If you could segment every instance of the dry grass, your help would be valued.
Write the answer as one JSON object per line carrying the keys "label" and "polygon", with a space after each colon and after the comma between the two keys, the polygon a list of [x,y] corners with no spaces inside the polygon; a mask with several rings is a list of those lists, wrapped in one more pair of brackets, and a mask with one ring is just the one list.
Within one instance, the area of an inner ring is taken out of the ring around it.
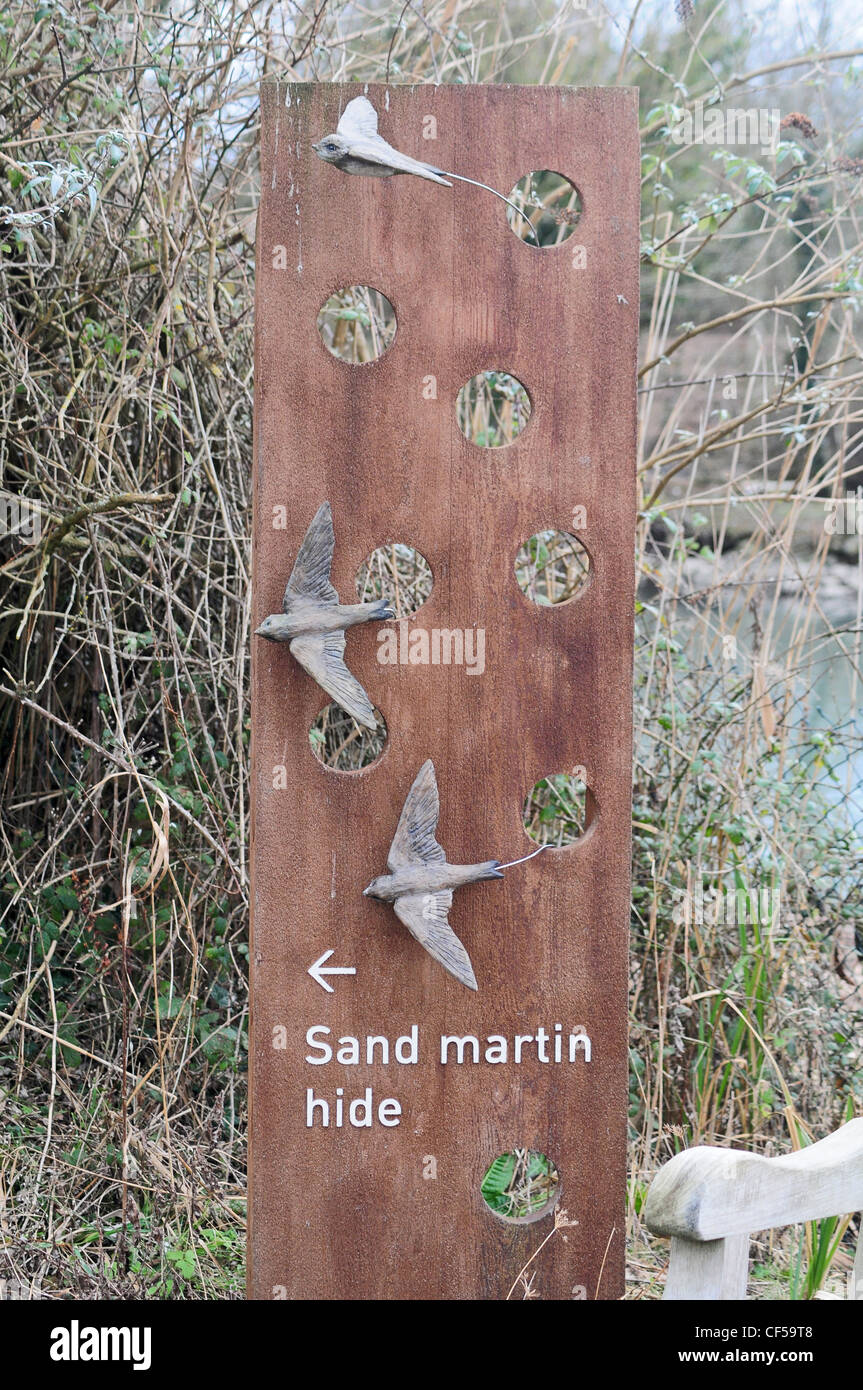
{"label": "dry grass", "polygon": [[457,396],[456,413],[457,422],[465,437],[481,447],[502,447],[512,442],[526,425],[530,417],[531,403],[525,387],[512,375],[501,371],[486,370],[472,378],[462,387]]}
{"label": "dry grass", "polygon": [[395,542],[389,545],[377,548],[358,570],[356,587],[359,601],[368,602],[382,598],[388,599],[397,620],[411,617],[426,601],[432,592],[433,578],[428,561],[413,547],[403,543]]}
{"label": "dry grass", "polygon": [[324,343],[334,356],[352,365],[360,365],[376,360],[384,354],[394,341],[397,326],[393,307],[383,294],[367,286],[351,286],[331,296],[322,307],[318,317],[318,328]]}
{"label": "dry grass", "polygon": [[508,208],[506,214],[508,223],[516,235],[533,245],[541,247],[559,246],[573,234],[581,215],[581,199],[577,189],[570,181],[551,171],[543,170],[524,175],[509,196],[515,207],[522,210],[522,216]]}
{"label": "dry grass", "polygon": [[515,576],[520,589],[531,601],[546,606],[566,603],[578,596],[588,582],[590,565],[588,552],[582,543],[569,533],[546,530],[530,538],[518,551],[515,558]]}

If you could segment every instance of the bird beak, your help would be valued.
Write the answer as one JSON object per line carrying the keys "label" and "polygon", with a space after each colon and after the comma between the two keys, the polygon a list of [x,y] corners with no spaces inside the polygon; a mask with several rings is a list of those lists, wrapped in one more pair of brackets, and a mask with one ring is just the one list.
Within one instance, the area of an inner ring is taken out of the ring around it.
{"label": "bird beak", "polygon": [[259,635],[263,636],[264,634],[262,630],[262,626],[255,630],[255,634],[253,635]]}
{"label": "bird beak", "polygon": [[369,896],[370,890],[371,885],[370,885],[363,890],[363,896]]}

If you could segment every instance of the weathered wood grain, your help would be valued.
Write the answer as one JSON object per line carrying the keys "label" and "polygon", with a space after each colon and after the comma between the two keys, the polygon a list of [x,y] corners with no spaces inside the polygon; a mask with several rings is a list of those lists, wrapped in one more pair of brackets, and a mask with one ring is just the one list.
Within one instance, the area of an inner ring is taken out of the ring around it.
{"label": "weathered wood grain", "polygon": [[669,1268],[663,1293],[663,1301],[693,1301],[740,1300],[745,1298],[747,1285],[749,1253],[749,1235],[741,1235],[719,1240],[699,1242],[672,1236]]}
{"label": "weathered wood grain", "polygon": [[[561,1203],[580,1224],[550,1241],[536,1263],[536,1290],[543,1298],[620,1297],[623,1287],[627,1074],[626,1006],[631,802],[631,700],[639,178],[636,95],[633,91],[473,87],[370,88],[384,134],[400,147],[508,192],[529,169],[553,168],[574,180],[585,210],[575,236],[554,251],[530,248],[511,234],[498,200],[462,184],[450,190],[416,179],[367,180],[344,175],[315,158],[310,142],[332,129],[356,87],[264,85],[257,279],[253,626],[278,608],[287,574],[310,517],[327,497],[337,533],[332,583],[348,602],[358,566],[375,547],[396,539],[416,547],[432,565],[434,591],[411,625],[486,630],[486,673],[472,677],[461,667],[378,665],[374,629],[353,632],[349,664],[390,728],[379,763],[353,776],[329,771],[312,756],[306,731],[326,699],[284,651],[263,642],[252,649],[253,792],[252,1083],[249,1291],[254,1298],[501,1299],[547,1231],[547,1223],[508,1225],[487,1211],[478,1187],[495,1155],[521,1144],[549,1154],[562,1174]],[[450,921],[472,957],[479,994],[450,979],[383,907],[361,893],[386,860],[396,814],[421,763],[432,757],[443,803],[439,836],[453,862],[516,858],[530,848],[521,823],[523,799],[539,777],[585,765],[597,810],[584,840],[457,894]],[[532,605],[518,590],[512,568],[519,544],[540,528],[570,529],[574,507],[585,505],[593,576],[582,598],[557,610]],[[327,353],[314,326],[320,306],[334,290],[363,282],[385,293],[399,319],[394,345],[377,363],[353,368]],[[456,427],[455,394],[473,374],[491,367],[514,373],[532,395],[531,422],[509,448],[482,450]],[[591,1062],[440,1065],[439,1034],[534,1034],[557,1024],[590,1032]],[[415,1065],[314,1066],[305,1062],[307,1027],[322,1023],[339,1035],[404,1034],[419,1024],[421,1060]],[[398,1128],[306,1128],[304,1094],[359,1096],[367,1085],[404,1107]],[[328,948],[356,971],[326,995],[306,970]],[[423,116],[436,116],[438,141],[422,141]],[[287,507],[288,530],[272,529],[273,506]],[[587,268],[574,268],[572,244],[586,246]],[[273,268],[276,247],[285,246],[287,270]],[[274,790],[273,767],[281,765],[286,786]],[[422,394],[433,375],[437,398]],[[271,1045],[282,1026],[285,1050]]]}

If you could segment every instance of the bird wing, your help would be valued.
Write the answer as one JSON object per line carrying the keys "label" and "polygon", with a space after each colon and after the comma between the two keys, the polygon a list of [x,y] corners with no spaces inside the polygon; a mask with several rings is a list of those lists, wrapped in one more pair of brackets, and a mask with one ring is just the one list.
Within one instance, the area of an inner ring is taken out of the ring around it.
{"label": "bird wing", "polygon": [[447,186],[451,186],[438,169],[433,166],[405,155],[393,147],[378,134],[378,116],[371,102],[364,95],[349,101],[338,124],[337,133],[349,144],[351,156],[357,160],[385,165],[399,172],[413,174]]}
{"label": "bird wing", "polygon": [[325,501],[319,508],[308,528],[294,564],[284,595],[283,610],[289,613],[292,599],[301,598],[313,598],[327,604],[338,604],[338,595],[329,578],[335,542],[330,503]]}
{"label": "bird wing", "polygon": [[420,863],[446,862],[446,853],[434,837],[439,815],[439,798],[433,761],[429,759],[423,765],[416,777],[406,798],[390,850],[387,863],[390,871],[395,873],[399,868]]}
{"label": "bird wing", "polygon": [[394,904],[395,912],[419,944],[452,975],[469,989],[477,990],[477,983],[468,953],[450,926],[447,915],[452,903],[453,892],[447,890],[434,893],[407,893],[396,898]]}
{"label": "bird wing", "polygon": [[345,635],[343,629],[332,632],[304,634],[294,638],[289,644],[291,653],[307,673],[351,716],[368,729],[376,731],[377,725],[372,704],[364,689],[348,669],[344,661]]}
{"label": "bird wing", "polygon": [[351,157],[358,160],[386,166],[400,173],[412,174],[449,187],[452,186],[436,167],[411,157],[396,149],[379,135],[351,135],[350,139],[349,152]]}
{"label": "bird wing", "polygon": [[378,128],[378,117],[374,107],[367,97],[359,96],[348,103],[338,123],[337,134],[348,140],[377,136]]}

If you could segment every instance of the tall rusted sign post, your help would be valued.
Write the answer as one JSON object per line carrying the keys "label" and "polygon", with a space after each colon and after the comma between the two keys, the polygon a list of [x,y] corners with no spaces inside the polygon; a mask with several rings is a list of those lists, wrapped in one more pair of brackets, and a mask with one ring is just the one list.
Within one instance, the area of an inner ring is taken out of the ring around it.
{"label": "tall rusted sign post", "polygon": [[[503,1299],[555,1220],[507,1222],[486,1207],[479,1185],[494,1156],[525,1147],[549,1156],[560,1175],[560,1205],[577,1224],[555,1234],[530,1266],[540,1298],[618,1298],[623,1292],[627,1069],[627,945],[630,881],[632,641],[633,637],[639,176],[636,94],[630,90],[432,86],[365,89],[393,145],[507,192],[530,170],[557,170],[577,186],[584,208],[574,236],[542,251],[513,235],[498,200],[461,184],[450,190],[417,178],[352,178],[318,160],[310,145],[335,127],[356,86],[264,84],[258,243],[253,627],[280,608],[285,582],[311,516],[328,499],[338,536],[331,578],[343,603],[356,601],[356,570],[375,547],[398,541],[417,548],[432,566],[433,590],[411,626],[486,634],[483,673],[454,664],[381,662],[375,625],[350,633],[348,664],[385,718],[389,737],[378,761],[354,775],[331,770],[313,756],[308,730],[328,699],[282,648],[253,639],[253,785],[252,1088],[249,1289],[251,1298]],[[418,947],[393,913],[361,892],[383,868],[405,794],[425,759],[433,758],[442,795],[438,837],[451,862],[517,858],[531,849],[521,821],[525,796],[540,777],[585,769],[590,826],[576,844],[543,854],[494,883],[457,893],[450,920],[471,955],[479,991],[464,988]],[[315,326],[320,307],[336,289],[365,284],[386,294],[398,317],[394,345],[375,363],[354,367],[327,352]],[[576,533],[590,554],[591,578],[581,598],[557,608],[530,603],[514,581],[517,548],[545,527]],[[511,373],[528,389],[533,413],[523,433],[507,448],[484,449],[457,428],[456,395],[469,378],[491,367]],[[335,974],[308,973],[325,954]]]}

